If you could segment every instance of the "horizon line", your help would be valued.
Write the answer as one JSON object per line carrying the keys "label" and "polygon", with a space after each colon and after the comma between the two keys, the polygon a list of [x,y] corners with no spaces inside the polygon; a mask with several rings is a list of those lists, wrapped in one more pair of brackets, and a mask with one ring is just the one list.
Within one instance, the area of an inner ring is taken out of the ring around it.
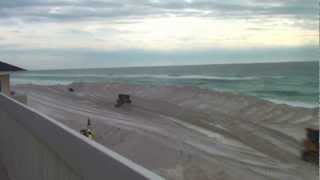
{"label": "horizon line", "polygon": [[230,62],[231,63],[226,62],[205,64],[184,64],[176,65],[178,64],[170,65],[148,65],[144,66],[140,65],[126,66],[122,66],[104,67],[100,67],[78,68],[67,68],[43,69],[27,69],[27,71],[53,71],[58,70],[56,71],[63,70],[74,70],[93,69],[115,69],[134,68],[149,68],[168,67],[173,67],[192,66],[197,66],[216,65],[233,65],[252,64],[266,64],[285,63],[294,63],[313,62],[319,62],[319,60],[314,60],[296,61],[288,61],[284,60],[286,61],[273,61],[265,62],[267,61],[261,62],[236,62],[238,63]]}

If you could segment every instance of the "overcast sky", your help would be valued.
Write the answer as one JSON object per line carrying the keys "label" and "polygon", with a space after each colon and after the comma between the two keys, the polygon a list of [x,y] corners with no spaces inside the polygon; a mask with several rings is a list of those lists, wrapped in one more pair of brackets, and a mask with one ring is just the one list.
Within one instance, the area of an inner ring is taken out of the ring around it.
{"label": "overcast sky", "polygon": [[226,63],[253,62],[304,61],[317,60],[319,52],[318,40],[318,13],[319,9],[318,0],[193,0],[54,0],[0,0],[0,60],[31,69],[43,69],[99,67],[138,66]]}

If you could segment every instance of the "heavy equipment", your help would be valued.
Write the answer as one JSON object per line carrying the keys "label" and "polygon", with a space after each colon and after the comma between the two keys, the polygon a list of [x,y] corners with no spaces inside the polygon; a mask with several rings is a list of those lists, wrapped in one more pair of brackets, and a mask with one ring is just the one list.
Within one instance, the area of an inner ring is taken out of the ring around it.
{"label": "heavy equipment", "polygon": [[91,129],[91,121],[89,117],[87,123],[87,128],[85,129],[81,129],[80,132],[81,134],[89,138],[90,139],[94,139],[94,134],[92,130]]}
{"label": "heavy equipment", "polygon": [[116,102],[115,107],[119,107],[126,103],[131,104],[132,102],[130,98],[130,95],[128,94],[120,94],[119,93],[118,98]]}
{"label": "heavy equipment", "polygon": [[319,129],[310,128],[306,128],[306,138],[304,141],[304,148],[302,152],[302,158],[303,160],[317,164],[319,167]]}

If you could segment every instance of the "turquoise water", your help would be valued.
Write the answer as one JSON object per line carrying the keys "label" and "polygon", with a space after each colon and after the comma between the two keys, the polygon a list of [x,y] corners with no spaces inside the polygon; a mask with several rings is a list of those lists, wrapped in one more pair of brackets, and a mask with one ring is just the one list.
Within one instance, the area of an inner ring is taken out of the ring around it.
{"label": "turquoise water", "polygon": [[316,106],[319,101],[319,62],[292,62],[288,63],[240,64],[216,65],[186,66],[154,67],[117,68],[101,69],[56,70],[20,72],[12,74],[12,80],[13,84],[24,84],[28,83],[45,85],[60,84],[68,84],[74,82],[94,82],[117,83],[122,83],[148,85],[187,85],[212,90],[227,91],[256,96],[260,98],[283,102],[303,104],[310,106]]}

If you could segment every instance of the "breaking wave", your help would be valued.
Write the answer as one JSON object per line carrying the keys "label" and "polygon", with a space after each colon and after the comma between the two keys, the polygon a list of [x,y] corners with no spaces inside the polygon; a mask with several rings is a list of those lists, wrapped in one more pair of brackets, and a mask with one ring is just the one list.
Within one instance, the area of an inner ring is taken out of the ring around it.
{"label": "breaking wave", "polygon": [[256,92],[254,93],[269,94],[281,95],[290,96],[302,96],[309,95],[307,96],[319,95],[316,93],[304,92],[292,90],[268,90],[270,91],[266,90],[258,90],[253,92]]}
{"label": "breaking wave", "polygon": [[164,75],[158,74],[160,75],[150,74],[123,74],[119,75],[115,74],[39,74],[31,73],[29,74],[19,74],[14,76],[14,78],[21,79],[19,78],[33,79],[31,78],[48,79],[68,79],[91,78],[95,78],[99,79],[103,78],[107,79],[126,78],[144,78],[165,79],[180,79],[201,80],[215,80],[234,81],[257,80],[262,79],[268,78],[269,79],[278,79],[283,78],[282,76],[278,76],[262,77],[256,76],[234,77],[217,76],[199,75]]}

